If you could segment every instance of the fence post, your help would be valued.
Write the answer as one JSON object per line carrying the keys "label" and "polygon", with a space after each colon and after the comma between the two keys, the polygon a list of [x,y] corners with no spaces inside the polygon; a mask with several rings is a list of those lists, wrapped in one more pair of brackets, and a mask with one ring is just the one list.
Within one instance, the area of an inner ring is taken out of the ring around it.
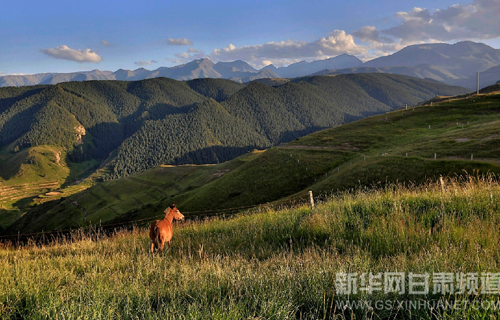
{"label": "fence post", "polygon": [[471,154],[471,161],[473,161],[473,154]]}
{"label": "fence post", "polygon": [[437,153],[434,154],[434,158],[436,161],[437,157]]}
{"label": "fence post", "polygon": [[444,193],[445,189],[445,184],[442,176],[441,175],[439,179],[440,183],[442,192]]}
{"label": "fence post", "polygon": [[313,194],[312,191],[309,191],[309,196],[310,200],[311,210],[313,210],[315,205],[314,204]]}

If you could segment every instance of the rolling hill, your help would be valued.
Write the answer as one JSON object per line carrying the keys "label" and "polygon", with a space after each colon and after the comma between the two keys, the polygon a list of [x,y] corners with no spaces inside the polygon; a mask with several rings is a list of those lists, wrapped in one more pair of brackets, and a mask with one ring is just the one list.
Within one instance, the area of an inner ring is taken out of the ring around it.
{"label": "rolling hill", "polygon": [[[251,83],[246,86],[227,80],[201,79],[182,82],[165,78],[157,78],[133,82],[104,81],[72,82],[43,86],[0,89],[0,145],[2,156],[7,161],[23,149],[47,145],[61,147],[60,158],[68,158],[72,163],[98,162],[107,168],[101,172],[105,179],[115,178],[141,171],[161,164],[214,163],[226,161],[255,148],[264,148],[289,141],[320,129],[335,126],[369,114],[385,112],[405,104],[414,104],[439,94],[448,95],[466,92],[463,88],[453,87],[401,76],[383,75],[347,75],[338,77],[324,77],[300,78],[276,88],[259,83]],[[0,169],[0,176],[6,181],[23,174],[11,168],[7,171]]]}
{"label": "rolling hill", "polygon": [[[86,225],[90,223],[118,223],[132,220],[154,218],[169,204],[175,200],[189,217],[196,216],[201,211],[248,206],[265,203],[285,204],[304,195],[311,189],[318,197],[340,191],[369,186],[383,186],[387,183],[417,184],[443,176],[455,176],[466,172],[476,174],[489,173],[500,174],[500,139],[498,105],[500,94],[492,88],[484,88],[484,94],[461,98],[436,100],[420,107],[404,108],[384,114],[370,117],[334,128],[320,131],[272,148],[266,151],[255,151],[221,164],[196,166],[160,166],[147,171],[109,182],[100,183],[82,192],[34,207],[8,228],[6,232],[48,230]],[[308,78],[313,83],[319,79]]]}

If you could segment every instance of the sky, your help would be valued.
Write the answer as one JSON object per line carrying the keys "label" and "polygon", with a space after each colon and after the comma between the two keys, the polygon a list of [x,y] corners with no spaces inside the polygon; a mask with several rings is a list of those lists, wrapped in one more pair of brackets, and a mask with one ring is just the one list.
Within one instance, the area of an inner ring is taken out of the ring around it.
{"label": "sky", "polygon": [[200,58],[210,58],[213,62],[243,60],[258,68],[271,64],[279,67],[303,60],[310,61],[330,58],[345,53],[354,55],[364,61],[392,53],[412,44],[441,42],[452,43],[467,40],[485,43],[495,48],[500,48],[500,0],[421,0],[417,1],[385,0],[380,1],[366,0],[227,0],[140,0],[61,1],[57,0],[0,0],[0,75],[15,74],[31,74],[49,72],[76,72],[95,69],[115,71],[121,68],[132,70],[142,67],[150,70],[178,65]]}

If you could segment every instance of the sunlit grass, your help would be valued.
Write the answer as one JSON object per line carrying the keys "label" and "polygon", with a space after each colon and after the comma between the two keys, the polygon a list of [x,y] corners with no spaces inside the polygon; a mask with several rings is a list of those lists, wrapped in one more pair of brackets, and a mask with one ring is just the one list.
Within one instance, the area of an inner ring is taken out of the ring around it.
{"label": "sunlit grass", "polygon": [[[336,295],[335,275],[344,272],[412,272],[416,273],[457,272],[498,272],[500,257],[499,205],[500,188],[496,179],[490,176],[448,179],[419,186],[391,186],[381,189],[364,189],[333,196],[312,210],[306,206],[282,210],[263,210],[246,213],[227,220],[215,218],[209,221],[176,224],[171,248],[165,254],[148,255],[148,238],[144,229],[120,233],[110,238],[81,235],[78,241],[65,241],[47,246],[3,247],[0,251],[0,317],[7,319],[29,318],[42,319],[268,319],[379,318],[450,319],[454,318],[487,319],[500,316],[498,310],[479,308],[465,308],[453,310],[386,308],[380,310],[339,308],[338,303],[348,297]],[[367,304],[376,299],[437,300],[498,301],[495,295],[473,295],[446,297],[431,294],[417,297],[409,295],[396,296],[382,293],[359,293],[348,298]]]}

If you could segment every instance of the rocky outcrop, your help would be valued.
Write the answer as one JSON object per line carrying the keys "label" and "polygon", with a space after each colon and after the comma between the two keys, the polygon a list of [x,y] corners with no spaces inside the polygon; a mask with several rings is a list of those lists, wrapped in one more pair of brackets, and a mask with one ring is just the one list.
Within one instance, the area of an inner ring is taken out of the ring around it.
{"label": "rocky outcrop", "polygon": [[76,145],[80,145],[83,144],[83,140],[82,138],[86,133],[86,132],[85,128],[81,125],[76,125],[74,129],[75,129],[77,139],[76,144]]}

